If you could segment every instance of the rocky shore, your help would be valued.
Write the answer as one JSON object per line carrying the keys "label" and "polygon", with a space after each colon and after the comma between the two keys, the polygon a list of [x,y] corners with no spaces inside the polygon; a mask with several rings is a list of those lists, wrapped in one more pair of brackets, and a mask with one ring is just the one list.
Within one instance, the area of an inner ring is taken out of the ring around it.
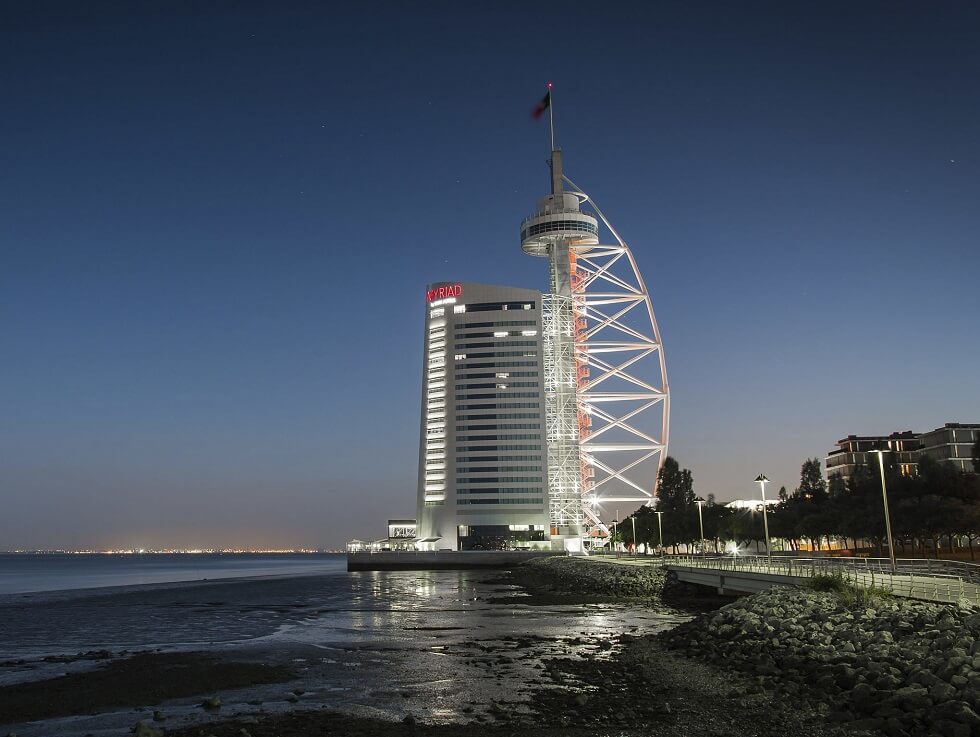
{"label": "rocky shore", "polygon": [[971,609],[884,597],[862,597],[856,602],[837,593],[784,589],[775,589],[741,599],[686,623],[658,637],[667,646],[695,658],[746,674],[756,681],[752,690],[765,691],[807,708],[826,709],[829,720],[895,737],[938,735],[945,737],[975,737],[980,734],[980,613]]}
{"label": "rocky shore", "polygon": [[541,597],[545,596],[572,597],[579,601],[607,601],[659,599],[663,592],[665,580],[665,573],[662,567],[622,565],[597,559],[574,557],[550,557],[527,562],[513,573],[513,580],[534,596]]}
{"label": "rocky shore", "polygon": [[596,557],[551,557],[528,562],[511,572],[505,581],[522,587],[525,593],[523,597],[501,597],[497,601],[544,605],[565,603],[586,604],[619,603],[663,607],[680,612],[691,613],[716,609],[731,598],[718,596],[712,589],[667,580],[664,567],[646,564],[642,557],[637,560]]}

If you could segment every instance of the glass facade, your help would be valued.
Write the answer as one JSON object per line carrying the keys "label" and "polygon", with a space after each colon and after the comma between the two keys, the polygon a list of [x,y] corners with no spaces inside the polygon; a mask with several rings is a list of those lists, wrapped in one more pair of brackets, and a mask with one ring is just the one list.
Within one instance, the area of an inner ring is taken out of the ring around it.
{"label": "glass facade", "polygon": [[547,450],[544,423],[541,311],[540,292],[462,283],[460,293],[427,310],[425,369],[423,395],[423,449],[420,454],[419,539],[435,539],[435,549],[499,549],[548,546]]}

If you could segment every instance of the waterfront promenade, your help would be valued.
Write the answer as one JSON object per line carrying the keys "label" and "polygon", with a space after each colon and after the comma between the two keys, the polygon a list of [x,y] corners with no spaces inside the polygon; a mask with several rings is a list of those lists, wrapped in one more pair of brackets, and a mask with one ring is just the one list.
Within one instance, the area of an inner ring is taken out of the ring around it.
{"label": "waterfront promenade", "polygon": [[593,556],[592,560],[619,565],[664,566],[677,575],[679,581],[715,587],[721,592],[753,593],[779,585],[802,585],[809,578],[816,575],[837,575],[856,585],[883,589],[898,597],[944,603],[968,602],[980,607],[980,565],[928,559],[899,559],[893,572],[888,559],[796,558],[774,556],[771,561],[764,556],[669,556],[665,558],[623,555],[619,557],[603,555]]}

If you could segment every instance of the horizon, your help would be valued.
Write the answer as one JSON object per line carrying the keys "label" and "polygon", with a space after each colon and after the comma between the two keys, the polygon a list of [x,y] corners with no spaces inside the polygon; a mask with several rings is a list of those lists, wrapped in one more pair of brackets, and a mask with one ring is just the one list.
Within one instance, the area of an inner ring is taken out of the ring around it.
{"label": "horizon", "polygon": [[170,5],[160,10],[105,2],[3,8],[3,67],[11,69],[0,197],[6,202],[1,329],[7,351],[0,392],[8,420],[0,430],[1,548],[42,550],[232,547],[341,549],[349,538],[380,539],[387,518],[415,517],[425,287],[442,280],[547,289],[547,270],[521,251],[517,226],[547,189],[548,124],[529,117],[548,80],[554,81],[555,131],[570,176],[594,196],[636,255],[662,332],[671,396],[670,454],[693,473],[696,494],[721,501],[755,498],[758,473],[793,491],[804,459],[826,457],[839,439],[980,422],[977,274],[980,270],[980,102],[972,92],[979,57],[980,7],[828,3],[800,9],[768,1],[741,8],[712,4],[612,8],[588,15],[600,54],[541,60],[540,29],[574,40],[584,19],[576,6],[557,20],[546,9],[377,6],[330,11],[309,2],[276,9],[257,2]]}

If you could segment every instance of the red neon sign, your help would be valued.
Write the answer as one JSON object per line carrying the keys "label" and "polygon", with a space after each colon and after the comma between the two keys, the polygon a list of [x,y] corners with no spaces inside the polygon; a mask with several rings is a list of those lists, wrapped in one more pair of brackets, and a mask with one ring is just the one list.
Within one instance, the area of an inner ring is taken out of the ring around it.
{"label": "red neon sign", "polygon": [[453,297],[459,297],[462,293],[462,284],[451,284],[438,287],[427,291],[426,296],[428,302]]}

